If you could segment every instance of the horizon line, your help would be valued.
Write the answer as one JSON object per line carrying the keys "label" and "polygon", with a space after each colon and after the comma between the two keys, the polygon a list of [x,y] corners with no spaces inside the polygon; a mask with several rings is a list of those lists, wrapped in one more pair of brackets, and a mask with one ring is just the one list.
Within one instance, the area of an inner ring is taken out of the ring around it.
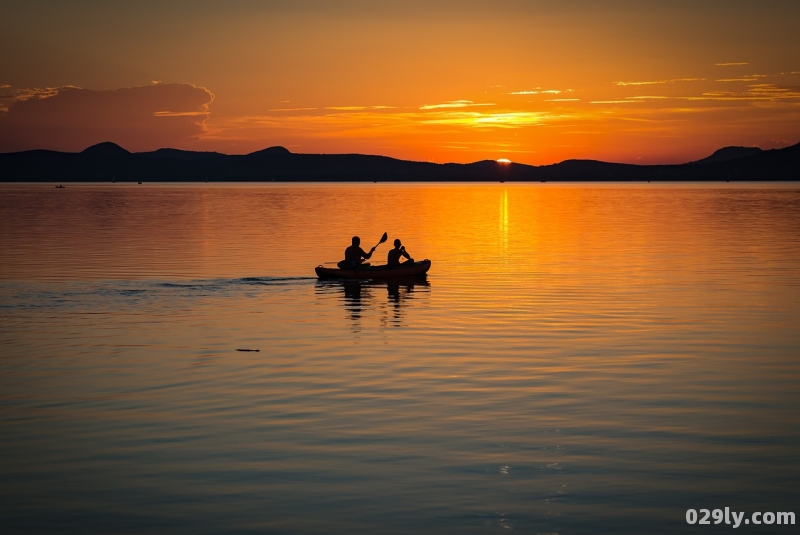
{"label": "horizon line", "polygon": [[[496,159],[485,159],[465,163],[453,162],[439,162],[403,159],[382,154],[371,154],[351,152],[337,153],[314,153],[294,152],[282,145],[270,146],[247,153],[232,154],[215,151],[180,149],[172,147],[162,147],[153,150],[133,152],[112,141],[103,141],[91,145],[80,151],[75,152],[41,148],[7,152],[0,152],[0,155],[18,154],[39,151],[66,154],[81,154],[92,148],[107,145],[113,145],[131,155],[153,153],[165,150],[199,154],[214,154],[228,157],[249,156],[272,149],[281,149],[292,155],[343,156],[360,156],[386,158],[399,161],[437,165],[470,165],[485,162],[497,162],[504,165],[517,165],[531,167],[544,167],[572,161],[586,161],[618,165],[627,165],[644,167],[653,166],[662,166],[683,165],[700,161],[713,155],[722,150],[731,148],[758,149],[762,152],[767,152],[789,148],[800,144],[799,142],[778,148],[764,149],[757,146],[731,145],[718,148],[706,157],[679,163],[664,163],[644,164],[606,161],[587,158],[569,158],[555,163],[536,165],[513,161],[505,157]],[[500,160],[510,160],[501,162]]]}

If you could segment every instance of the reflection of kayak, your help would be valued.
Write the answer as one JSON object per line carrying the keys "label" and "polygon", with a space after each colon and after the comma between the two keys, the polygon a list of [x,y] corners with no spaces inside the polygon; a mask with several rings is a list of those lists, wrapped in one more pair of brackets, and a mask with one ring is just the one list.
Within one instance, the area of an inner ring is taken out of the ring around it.
{"label": "reflection of kayak", "polygon": [[418,276],[426,274],[431,266],[431,261],[426,259],[418,262],[402,264],[396,267],[382,266],[369,266],[352,269],[328,268],[321,265],[315,268],[317,276],[321,279],[363,279],[382,280]]}

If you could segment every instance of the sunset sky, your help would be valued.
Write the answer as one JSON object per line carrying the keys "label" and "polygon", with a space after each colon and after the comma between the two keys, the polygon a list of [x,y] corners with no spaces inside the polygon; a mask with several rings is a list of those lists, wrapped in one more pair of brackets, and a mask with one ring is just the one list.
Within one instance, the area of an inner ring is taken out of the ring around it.
{"label": "sunset sky", "polygon": [[576,157],[635,163],[679,163],[703,157],[725,145],[777,148],[800,142],[800,1],[781,1],[500,1],[227,1],[120,2],[116,1],[4,1],[0,16],[0,153],[38,148],[78,151],[101,141],[113,141],[134,152],[166,147],[242,154],[278,144],[302,153],[363,153],[434,162],[465,162],[502,158],[539,165]]}

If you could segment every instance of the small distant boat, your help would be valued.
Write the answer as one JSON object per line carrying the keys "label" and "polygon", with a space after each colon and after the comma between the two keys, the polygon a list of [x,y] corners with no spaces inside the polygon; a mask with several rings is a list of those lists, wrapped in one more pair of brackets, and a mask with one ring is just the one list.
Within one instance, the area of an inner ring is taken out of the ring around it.
{"label": "small distant boat", "polygon": [[142,181],[138,181],[138,184],[141,185],[142,183]]}
{"label": "small distant boat", "polygon": [[321,279],[348,279],[371,280],[383,280],[399,278],[407,278],[425,275],[429,270],[431,266],[431,261],[427,259],[421,261],[410,263],[406,263],[395,267],[383,266],[368,266],[351,269],[329,268],[321,265],[315,268],[317,276]]}
{"label": "small distant boat", "polygon": [[55,187],[55,188],[60,189],[64,189],[65,187],[65,186],[60,184],[56,186]]}

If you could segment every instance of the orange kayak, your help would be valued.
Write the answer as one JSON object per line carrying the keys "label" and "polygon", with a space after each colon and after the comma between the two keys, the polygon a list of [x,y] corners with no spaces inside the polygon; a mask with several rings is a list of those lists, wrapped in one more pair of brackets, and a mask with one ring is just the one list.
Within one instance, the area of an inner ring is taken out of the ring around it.
{"label": "orange kayak", "polygon": [[321,279],[342,279],[383,280],[397,278],[405,278],[425,275],[431,267],[431,260],[426,260],[410,263],[406,263],[395,267],[383,266],[366,266],[353,269],[328,268],[321,265],[315,268],[317,276]]}

